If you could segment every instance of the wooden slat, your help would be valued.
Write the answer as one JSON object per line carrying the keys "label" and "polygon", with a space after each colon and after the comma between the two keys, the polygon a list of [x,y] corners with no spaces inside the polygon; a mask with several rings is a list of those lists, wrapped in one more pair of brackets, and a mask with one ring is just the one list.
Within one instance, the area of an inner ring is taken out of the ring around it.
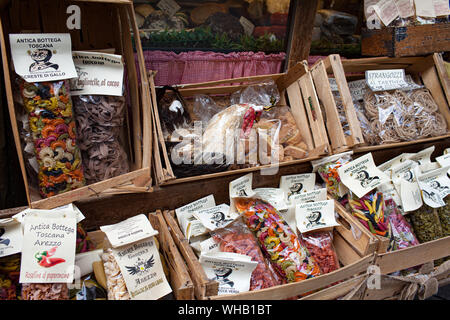
{"label": "wooden slat", "polygon": [[195,295],[198,299],[202,300],[211,295],[217,295],[219,282],[209,280],[206,275],[194,252],[190,246],[188,241],[180,229],[176,220],[174,217],[174,212],[164,211],[163,214],[172,236],[186,263],[191,273],[191,277],[195,287]]}
{"label": "wooden slat", "polygon": [[311,72],[319,100],[324,107],[326,118],[326,126],[333,151],[347,146],[344,132],[340,123],[339,115],[329,82],[324,61],[320,61],[312,68]]}
{"label": "wooden slat", "polygon": [[361,257],[347,241],[336,231],[334,231],[333,234],[333,244],[336,250],[337,255],[340,262],[341,264],[345,266],[354,263],[354,262],[359,260]]}
{"label": "wooden slat", "polygon": [[319,292],[311,294],[307,296],[298,300],[335,300],[347,294],[354,288],[360,285],[364,281],[366,281],[367,277],[366,275],[360,275],[355,277],[326,289],[320,290]]}
{"label": "wooden slat", "polygon": [[330,284],[346,279],[358,274],[366,272],[368,267],[372,264],[375,256],[375,254],[371,254],[354,263],[324,275],[299,282],[286,284],[265,289],[232,295],[224,295],[209,297],[214,300],[280,300],[285,299],[325,287]]}
{"label": "wooden slat", "polygon": [[160,245],[160,252],[162,252],[170,272],[170,284],[174,293],[175,298],[178,300],[192,300],[195,298],[194,293],[194,286],[188,272],[187,267],[170,233],[161,211],[159,210],[154,213],[150,213],[148,217],[152,225],[159,233],[157,237]]}
{"label": "wooden slat", "polygon": [[450,109],[440,83],[436,68],[432,66],[421,73],[422,80],[425,85],[432,95],[435,101],[439,108],[439,111],[444,117],[446,119],[448,128],[450,128]]}
{"label": "wooden slat", "polygon": [[444,65],[444,61],[441,53],[434,53],[433,57],[438,75],[445,93],[448,105],[449,103],[450,105],[450,79],[446,69]]}
{"label": "wooden slat", "polygon": [[361,129],[354,105],[353,104],[353,100],[349,89],[341,59],[339,55],[331,55],[329,58],[333,72],[340,94],[344,108],[346,116],[347,121],[351,132],[352,145],[358,145],[363,143],[364,141]]}
{"label": "wooden slat", "polygon": [[273,78],[271,79],[275,80],[285,75],[282,73],[277,74],[263,75],[254,76],[240,77],[229,79],[218,80],[206,82],[197,83],[189,84],[180,84],[173,86],[182,89],[189,89],[207,87],[214,87],[220,84],[229,84],[234,86],[237,85],[242,85],[246,83],[252,83],[250,82],[260,81],[269,78]]}
{"label": "wooden slat", "polygon": [[299,83],[295,82],[287,88],[286,91],[291,109],[292,114],[296,123],[297,127],[300,131],[301,135],[308,147],[308,149],[313,149],[315,145],[313,139],[310,127],[308,123],[308,119],[302,99]]}
{"label": "wooden slat", "polygon": [[436,141],[443,140],[447,141],[450,137],[450,134],[446,134],[448,135],[415,140],[402,142],[386,144],[377,145],[371,146],[367,146],[357,147],[353,149],[354,153],[365,153],[380,150],[386,150],[401,147],[411,146],[419,144],[428,143]]}
{"label": "wooden slat", "polygon": [[382,274],[387,274],[412,267],[434,260],[445,257],[450,256],[450,236],[446,236],[448,237],[428,242],[415,246],[379,255],[376,260],[376,264],[380,267]]}

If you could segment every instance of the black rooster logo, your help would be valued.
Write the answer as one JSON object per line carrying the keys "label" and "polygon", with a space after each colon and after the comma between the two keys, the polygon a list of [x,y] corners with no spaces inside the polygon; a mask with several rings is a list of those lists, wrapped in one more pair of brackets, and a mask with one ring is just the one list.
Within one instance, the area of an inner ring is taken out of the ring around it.
{"label": "black rooster logo", "polygon": [[126,268],[130,275],[134,275],[145,272],[154,266],[154,261],[153,254],[147,261],[141,260],[139,257],[137,263],[133,266],[126,266]]}

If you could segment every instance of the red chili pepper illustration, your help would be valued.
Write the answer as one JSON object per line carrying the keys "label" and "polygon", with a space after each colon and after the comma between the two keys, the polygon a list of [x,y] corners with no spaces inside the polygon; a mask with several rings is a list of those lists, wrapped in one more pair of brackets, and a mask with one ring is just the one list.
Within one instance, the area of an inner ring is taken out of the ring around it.
{"label": "red chili pepper illustration", "polygon": [[48,267],[52,267],[60,263],[66,262],[64,261],[66,260],[62,258],[58,258],[52,257],[54,258],[50,257],[53,256],[57,248],[58,247],[54,247],[50,249],[51,250],[36,253],[35,256],[40,266],[48,268]]}

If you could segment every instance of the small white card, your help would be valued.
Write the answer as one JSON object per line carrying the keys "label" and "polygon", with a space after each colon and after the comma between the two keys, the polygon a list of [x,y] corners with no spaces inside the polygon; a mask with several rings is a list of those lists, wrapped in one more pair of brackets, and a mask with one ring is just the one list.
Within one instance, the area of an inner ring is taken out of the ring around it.
{"label": "small white card", "polygon": [[390,69],[388,70],[366,70],[366,78],[367,84],[372,91],[385,91],[405,88],[409,86],[406,80],[405,75],[405,69]]}
{"label": "small white card", "polygon": [[282,189],[276,188],[258,188],[253,190],[256,192],[256,197],[258,197],[263,200],[268,202],[269,203],[279,211],[284,211],[288,208],[287,204],[285,200],[285,194]]}
{"label": "small white card", "polygon": [[307,203],[301,203],[296,205],[295,210],[296,222],[298,230],[302,233],[306,233],[311,231],[339,226],[340,225],[336,222],[334,206],[334,200],[328,200],[324,201]]}
{"label": "small white card", "polygon": [[309,173],[307,174],[299,174],[283,176],[280,179],[280,189],[283,190],[286,196],[286,200],[289,201],[292,196],[303,193],[312,191],[315,187],[316,175],[315,173]]}
{"label": "small white card", "polygon": [[5,219],[0,219],[0,257],[3,257],[15,254],[21,251],[22,247],[23,235],[21,225],[18,221],[12,218],[7,218]]}
{"label": "small white card", "polygon": [[227,226],[240,216],[236,213],[230,212],[230,207],[226,204],[222,204],[217,206],[197,211],[192,214],[203,224],[205,228],[212,231]]}

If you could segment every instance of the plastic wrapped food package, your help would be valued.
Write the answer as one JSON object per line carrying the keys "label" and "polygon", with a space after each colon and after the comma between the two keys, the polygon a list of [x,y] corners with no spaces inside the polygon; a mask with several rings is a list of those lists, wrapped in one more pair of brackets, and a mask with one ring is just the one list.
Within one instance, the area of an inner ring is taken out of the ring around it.
{"label": "plastic wrapped food package", "polygon": [[386,210],[386,214],[388,217],[390,223],[393,240],[392,251],[406,248],[412,246],[420,244],[416,237],[410,224],[406,220],[401,212],[400,213],[395,202],[391,199],[385,200]]}
{"label": "plastic wrapped food package", "polygon": [[427,89],[422,88],[407,91],[399,90],[395,90],[392,92],[374,92],[368,91],[364,96],[364,109],[371,126],[373,132],[377,134],[377,138],[374,144],[390,143],[402,141],[409,141],[419,139],[444,135],[447,131],[447,124],[431,94]]}
{"label": "plastic wrapped food package", "polygon": [[323,181],[325,182],[327,190],[330,193],[337,199],[342,197],[347,193],[347,189],[341,182],[337,169],[348,162],[352,161],[351,151],[345,153],[339,154],[328,157],[316,161],[312,161],[314,172],[318,172]]}
{"label": "plastic wrapped food package", "polygon": [[69,300],[69,290],[66,283],[62,283],[23,283],[22,286],[22,299],[25,300]]}
{"label": "plastic wrapped food package", "polygon": [[360,198],[352,193],[349,196],[348,203],[351,209],[352,214],[373,234],[390,238],[390,223],[385,211],[386,211],[383,193],[374,191],[372,191]]}
{"label": "plastic wrapped food package", "polygon": [[300,238],[302,242],[319,265],[322,275],[336,270],[340,267],[338,258],[333,243],[333,235],[331,231],[318,231],[314,232],[310,232],[305,234],[301,234]]}
{"label": "plastic wrapped food package", "polygon": [[81,160],[81,155],[77,143],[75,123],[72,112],[72,104],[69,89],[68,81],[63,81],[32,83],[28,83],[21,80],[20,88],[24,106],[28,114],[29,126],[34,143],[36,158],[39,165],[38,177],[40,194],[44,197],[49,197],[84,186],[85,182]]}
{"label": "plastic wrapped food package", "polygon": [[70,300],[106,300],[107,296],[105,289],[100,286],[93,275],[89,275],[81,280],[81,288],[77,289],[70,290]]}
{"label": "plastic wrapped food package", "polygon": [[268,79],[263,81],[249,85],[243,89],[239,90],[235,92],[231,95],[230,100],[231,104],[252,104],[265,107],[269,107],[274,106],[280,101],[281,97],[277,87],[273,79]]}
{"label": "plastic wrapped food package", "polygon": [[296,282],[311,278],[320,275],[320,269],[314,258],[312,258],[306,247],[301,244],[298,238],[285,221],[281,217],[275,208],[268,203],[262,200],[253,198],[236,198],[235,203],[238,212],[242,214],[246,223],[249,228],[256,236],[264,254],[268,256],[274,269],[289,282]]}
{"label": "plastic wrapped food package", "polygon": [[89,236],[83,228],[79,222],[77,225],[76,251],[76,253],[82,253],[90,251],[95,249],[95,245],[91,240]]}
{"label": "plastic wrapped food package", "polygon": [[84,169],[84,173],[87,183],[90,184],[108,179],[128,172],[129,170],[127,155],[120,141],[120,135],[124,124],[125,112],[125,97],[94,95],[89,96],[79,96],[73,97],[75,119],[76,119],[78,138],[78,145],[81,151]]}
{"label": "plastic wrapped food package", "polygon": [[21,295],[21,284],[19,283],[20,271],[20,254],[16,254],[9,256],[0,258],[0,300],[17,300]]}
{"label": "plastic wrapped food package", "polygon": [[437,211],[442,228],[443,234],[443,236],[449,236],[450,234],[450,195],[445,198],[446,205],[442,207],[437,209]]}
{"label": "plastic wrapped food package", "polygon": [[211,232],[214,239],[219,245],[220,251],[237,253],[249,256],[253,259],[251,260],[259,263],[252,273],[250,281],[250,291],[268,288],[280,284],[276,277],[270,269],[259,247],[254,235],[250,231],[245,224],[238,220],[224,228]]}
{"label": "plastic wrapped food package", "polygon": [[107,281],[107,290],[108,300],[130,300],[130,296],[127,288],[122,274],[119,266],[112,253],[112,249],[108,249],[102,254],[102,258],[104,265],[104,269]]}
{"label": "plastic wrapped food package", "polygon": [[424,204],[422,207],[415,211],[411,212],[408,216],[411,220],[415,235],[421,244],[422,243],[438,239],[443,237],[443,231],[442,227],[437,210],[430,207]]}

